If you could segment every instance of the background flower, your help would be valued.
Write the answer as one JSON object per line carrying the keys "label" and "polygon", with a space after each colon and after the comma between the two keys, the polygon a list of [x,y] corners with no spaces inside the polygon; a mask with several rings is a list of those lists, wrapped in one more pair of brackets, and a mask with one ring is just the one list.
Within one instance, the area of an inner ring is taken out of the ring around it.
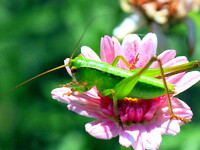
{"label": "background flower", "polygon": [[159,48],[163,50],[169,47],[169,43],[167,41],[167,37],[170,32],[172,32],[173,28],[179,25],[187,27],[185,29],[188,34],[184,35],[187,39],[185,41],[188,47],[188,52],[191,56],[195,48],[196,44],[195,25],[191,16],[189,13],[193,11],[198,12],[199,8],[200,8],[200,4],[199,0],[160,0],[150,1],[136,0],[138,1],[132,0],[120,0],[121,8],[126,12],[130,14],[122,22],[122,23],[113,30],[113,35],[120,39],[129,33],[135,33],[144,31],[144,27],[148,28],[147,32],[151,31],[157,34],[159,41]]}
{"label": "background flower", "polygon": [[185,18],[190,11],[198,10],[200,6],[200,2],[197,0],[175,0],[177,1],[169,0],[163,0],[148,1],[137,0],[139,1],[131,0],[121,0],[121,4],[122,8],[126,11],[140,11],[144,15],[160,24],[164,24],[170,21],[172,21],[172,19],[181,19]]}

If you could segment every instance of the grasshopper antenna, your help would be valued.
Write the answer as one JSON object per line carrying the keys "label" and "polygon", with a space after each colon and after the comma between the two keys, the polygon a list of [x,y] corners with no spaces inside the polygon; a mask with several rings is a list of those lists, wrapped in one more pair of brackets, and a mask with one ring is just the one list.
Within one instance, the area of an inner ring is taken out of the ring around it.
{"label": "grasshopper antenna", "polygon": [[62,68],[69,65],[70,64],[64,64],[66,65],[62,65],[49,70],[35,76],[27,80],[16,86],[12,88],[8,91],[1,95],[2,96],[6,95],[7,94],[21,86],[33,80],[34,79],[39,77],[48,73]]}
{"label": "grasshopper antenna", "polygon": [[99,18],[110,14],[106,14],[96,17],[94,17],[91,19],[90,20],[86,26],[78,41],[75,46],[70,57],[69,64],[70,62],[70,61],[73,57],[80,43],[88,28],[94,20],[98,19]]}
{"label": "grasshopper antenna", "polygon": [[100,17],[104,16],[105,15],[101,15],[101,16],[93,18],[90,20],[83,31],[83,32],[80,37],[74,48],[70,57],[69,63],[64,65],[59,66],[44,72],[33,77],[27,80],[16,86],[12,88],[6,92],[0,95],[0,97],[1,97],[7,94],[23,85],[39,77],[51,72],[65,67],[69,65],[70,64],[70,60],[73,58],[76,51],[80,43],[83,38],[83,37],[85,34],[88,28],[94,20]]}

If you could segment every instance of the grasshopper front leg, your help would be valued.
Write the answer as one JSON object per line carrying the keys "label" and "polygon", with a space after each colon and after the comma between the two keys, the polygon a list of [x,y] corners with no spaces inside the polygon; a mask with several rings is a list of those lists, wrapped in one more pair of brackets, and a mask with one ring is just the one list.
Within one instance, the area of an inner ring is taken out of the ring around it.
{"label": "grasshopper front leg", "polygon": [[139,53],[138,53],[135,58],[134,62],[131,64],[123,57],[125,56],[119,55],[113,60],[112,65],[112,66],[116,66],[119,61],[122,60],[122,61],[128,68],[132,68],[137,62],[139,60],[138,55],[139,57]]}
{"label": "grasshopper front leg", "polygon": [[[59,85],[59,87],[70,87],[71,85],[71,89],[74,93],[76,91],[80,93],[86,92],[87,91],[91,89],[93,87],[86,84],[88,83],[83,82],[85,83],[78,83],[77,81],[73,81],[69,83],[64,85]],[[64,93],[64,95],[70,95],[68,93]]]}

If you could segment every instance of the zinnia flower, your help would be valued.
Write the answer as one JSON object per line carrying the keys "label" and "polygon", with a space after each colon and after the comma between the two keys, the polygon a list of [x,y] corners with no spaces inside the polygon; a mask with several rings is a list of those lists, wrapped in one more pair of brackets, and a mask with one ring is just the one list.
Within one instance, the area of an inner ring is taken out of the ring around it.
{"label": "zinnia flower", "polygon": [[113,34],[119,38],[123,38],[127,33],[131,33],[137,31],[140,27],[144,25],[146,21],[153,21],[161,25],[169,23],[179,22],[185,18],[188,14],[188,13],[192,11],[197,10],[200,8],[200,1],[198,0],[153,0],[155,1],[149,0],[136,0],[138,1],[132,0],[120,0],[121,5],[122,9],[126,12],[132,13],[131,15],[124,19],[124,20],[119,26],[114,29]]}
{"label": "zinnia flower", "polygon": [[[118,100],[118,109],[121,121],[119,124],[119,120],[115,112],[113,106],[113,100],[109,97],[105,97],[99,94],[98,90],[94,87],[88,91],[83,93],[73,92],[70,87],[64,87],[60,88],[57,88],[52,91],[52,98],[67,104],[68,109],[84,116],[97,119],[86,124],[85,127],[88,133],[96,138],[103,139],[110,139],[119,135],[119,143],[126,147],[132,146],[135,150],[158,149],[162,139],[161,135],[165,134],[168,135],[177,135],[180,131],[180,126],[185,123],[174,118],[171,120],[165,95],[152,99],[139,99],[127,97],[121,100]],[[157,39],[155,34],[149,33],[141,40],[139,36],[134,34],[127,35],[121,45],[116,38],[112,37],[106,36],[101,39],[101,49],[100,47],[101,60],[93,50],[86,46],[82,47],[81,52],[85,58],[104,62],[111,64],[117,55],[123,55],[130,64],[135,63],[132,69],[137,68],[142,68],[156,52],[157,46]],[[172,83],[175,87],[176,95],[190,87],[200,80],[200,72],[196,71],[193,71],[188,73],[182,72],[166,78],[167,82]],[[186,57],[176,57],[175,59],[176,51],[174,50],[166,50],[158,56],[161,60],[164,67],[172,66],[189,62]],[[191,119],[192,117],[192,112],[189,106],[179,99],[170,95],[174,113],[182,118]],[[117,65],[118,68],[129,69],[120,61]],[[159,63],[155,62],[150,66],[156,68],[157,68]],[[66,67],[70,75],[71,73],[69,67]],[[66,65],[69,61],[69,58],[65,60]],[[87,75],[90,75],[89,71]]]}

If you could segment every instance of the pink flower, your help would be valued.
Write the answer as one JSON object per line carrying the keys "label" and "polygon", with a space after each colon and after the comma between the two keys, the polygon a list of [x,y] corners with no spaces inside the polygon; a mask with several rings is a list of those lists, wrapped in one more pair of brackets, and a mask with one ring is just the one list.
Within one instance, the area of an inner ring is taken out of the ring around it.
{"label": "pink flower", "polygon": [[[86,131],[93,136],[100,139],[110,139],[119,135],[119,143],[126,147],[132,146],[133,148],[138,150],[153,149],[158,149],[162,139],[161,134],[171,135],[175,135],[179,133],[180,127],[183,123],[180,120],[172,119],[171,120],[165,95],[152,99],[136,99],[127,97],[121,100],[118,100],[118,109],[123,127],[121,127],[118,119],[115,114],[113,107],[113,102],[111,98],[101,96],[95,87],[85,93],[72,92],[71,88],[65,87],[67,88],[57,88],[52,91],[52,98],[68,104],[68,109],[86,117],[96,118],[97,119],[85,125]],[[131,68],[142,68],[152,56],[156,54],[157,44],[157,39],[155,34],[149,33],[141,40],[138,35],[133,34],[127,35],[121,45],[116,38],[112,37],[106,36],[101,39],[101,59],[87,46],[82,47],[82,55],[86,58],[106,62],[110,65],[117,55],[123,55],[127,61],[131,64],[135,62],[135,65]],[[196,71],[193,71],[188,73],[180,73],[166,78],[167,82],[174,84],[176,93],[177,94],[187,89],[200,80],[200,72]],[[164,67],[182,64],[188,62],[186,57],[176,57],[175,59],[176,51],[174,50],[167,50],[158,56],[161,60]],[[192,118],[192,112],[187,104],[171,95],[171,99],[174,113],[180,117],[189,119]],[[129,69],[120,61],[117,65],[118,68]],[[154,62],[150,67],[158,67],[158,63]],[[71,73],[69,67],[66,67],[70,75]],[[65,59],[65,63],[68,63],[69,59]]]}

